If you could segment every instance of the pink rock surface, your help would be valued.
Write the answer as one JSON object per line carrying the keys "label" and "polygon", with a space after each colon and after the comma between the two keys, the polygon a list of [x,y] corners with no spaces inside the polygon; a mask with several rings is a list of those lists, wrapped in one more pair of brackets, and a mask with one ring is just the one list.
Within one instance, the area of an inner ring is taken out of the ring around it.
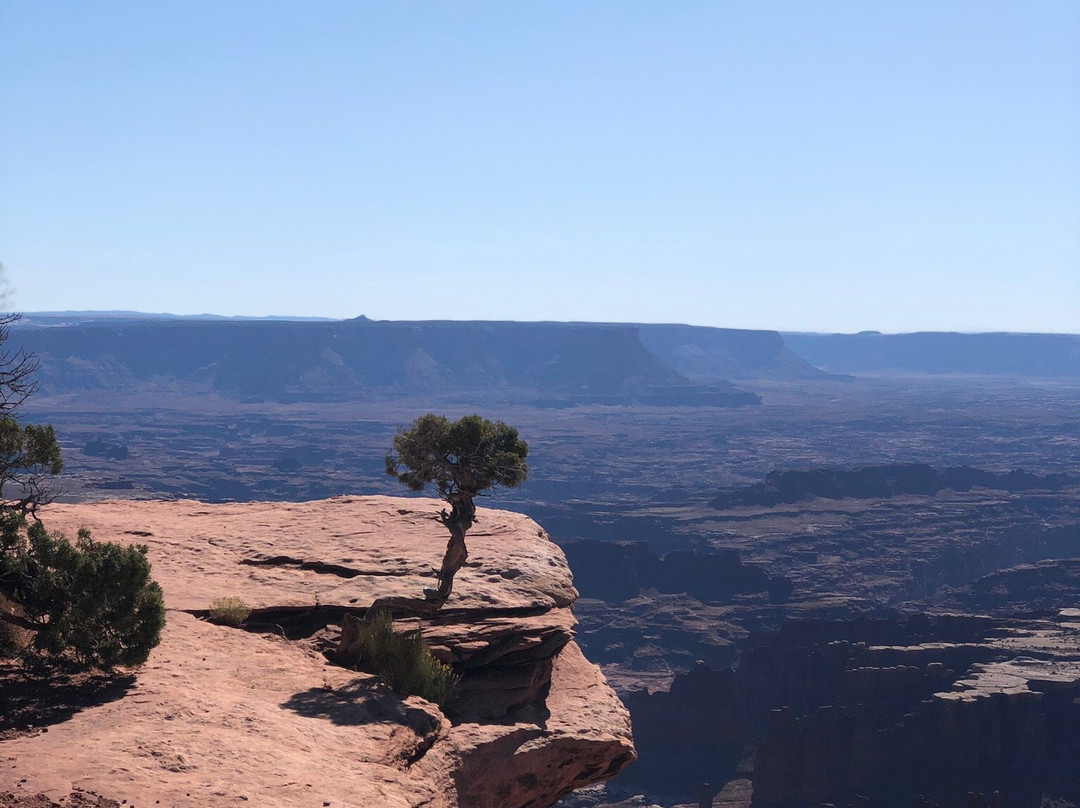
{"label": "pink rock surface", "polygon": [[[634,756],[628,715],[596,666],[589,664],[571,641],[550,660],[551,687],[544,704],[493,723],[470,721],[453,725],[435,706],[416,697],[399,699],[372,676],[330,665],[311,644],[209,624],[186,612],[204,610],[215,597],[236,596],[259,608],[323,605],[360,609],[385,596],[415,597],[428,584],[447,540],[445,530],[435,519],[440,504],[426,500],[352,496],[311,503],[110,502],[51,506],[41,514],[47,525],[73,535],[78,526],[90,527],[96,539],[147,544],[156,579],[162,584],[169,612],[164,638],[123,696],[85,709],[43,731],[0,742],[0,791],[59,798],[81,788],[138,806],[426,806],[430,808],[508,808],[551,805],[564,792],[617,773]],[[535,638],[573,629],[570,607],[576,595],[563,554],[533,521],[519,514],[481,509],[479,523],[468,539],[472,566],[462,569],[445,609],[455,615],[439,624],[436,642],[457,661],[551,647]]]}
{"label": "pink rock surface", "polygon": [[[379,597],[418,597],[433,584],[449,535],[435,518],[444,504],[437,500],[372,496],[293,503],[208,504],[195,501],[107,501],[89,504],[52,505],[40,512],[46,524],[73,537],[78,527],[89,527],[95,539],[148,545],[155,572],[171,609],[205,610],[216,597],[238,596],[255,608],[324,605],[365,607]],[[446,609],[516,609],[566,607],[577,597],[564,555],[533,520],[522,514],[478,508],[478,520],[468,535],[469,563],[456,577],[454,590]],[[324,571],[300,568],[305,562]]]}

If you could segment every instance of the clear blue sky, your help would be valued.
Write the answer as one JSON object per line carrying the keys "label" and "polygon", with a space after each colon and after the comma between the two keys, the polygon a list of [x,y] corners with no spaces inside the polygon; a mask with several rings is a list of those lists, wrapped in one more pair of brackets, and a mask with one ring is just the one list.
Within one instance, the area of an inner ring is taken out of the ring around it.
{"label": "clear blue sky", "polygon": [[798,330],[975,330],[1080,331],[1080,7],[1076,0],[731,1],[270,2],[5,0],[0,7],[0,255],[20,309],[128,309],[185,313],[325,315],[333,317],[656,321]]}

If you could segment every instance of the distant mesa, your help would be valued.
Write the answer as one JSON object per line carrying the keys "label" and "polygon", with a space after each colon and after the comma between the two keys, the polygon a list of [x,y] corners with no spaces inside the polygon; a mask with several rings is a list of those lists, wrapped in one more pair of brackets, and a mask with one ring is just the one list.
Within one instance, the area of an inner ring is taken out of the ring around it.
{"label": "distant mesa", "polygon": [[1039,475],[1018,469],[1003,473],[999,473],[963,466],[946,469],[940,473],[941,487],[959,491],[968,491],[975,487],[1016,492],[1036,490],[1060,490],[1075,480],[1065,473],[1054,473]]}
{"label": "distant mesa", "polygon": [[[688,377],[643,344],[641,328],[653,342],[688,344],[680,327],[569,323],[464,322],[384,322],[361,317],[346,321],[231,320],[145,316],[117,313],[97,318],[65,313],[61,315],[30,314],[14,331],[11,342],[32,351],[41,359],[43,395],[99,390],[114,393],[213,393],[243,401],[311,402],[383,399],[415,396],[444,401],[489,401],[558,407],[582,404],[727,407],[760,404],[760,397],[723,379],[719,370],[767,366],[770,354],[797,365],[775,332],[722,332],[717,329],[690,329],[719,358],[707,370]],[[678,334],[669,339],[662,335],[673,327]]]}
{"label": "distant mesa", "polygon": [[[23,324],[44,325],[52,326],[104,320],[117,321],[179,320],[202,321],[281,321],[318,322],[335,321],[331,318],[321,317],[221,315],[211,314],[178,315],[169,313],[150,313],[125,310],[68,310],[64,311],[47,311],[26,313],[23,317]],[[366,320],[367,318],[362,315],[355,319]]]}
{"label": "distant mesa", "polygon": [[273,465],[278,471],[285,472],[294,472],[300,470],[304,464],[297,458],[293,456],[284,456],[275,461]]}
{"label": "distant mesa", "polygon": [[781,335],[775,331],[714,328],[679,325],[639,325],[642,344],[673,368],[696,383],[711,384],[724,380],[788,380],[825,378],[829,375],[792,352]]}
{"label": "distant mesa", "polygon": [[318,465],[334,457],[337,453],[335,449],[315,446],[304,446],[293,448],[273,461],[272,466],[277,470],[284,473],[296,472],[306,467]]}
{"label": "distant mesa", "polygon": [[[995,571],[960,589],[956,596],[957,606],[985,613],[1040,612],[1073,607],[1080,602],[1080,558],[1042,560]],[[1074,527],[1074,548],[1080,544],[1080,528]]]}
{"label": "distant mesa", "polygon": [[129,450],[127,446],[123,444],[110,441],[107,439],[98,438],[85,443],[81,451],[86,456],[106,458],[118,460],[123,460],[129,458]]}
{"label": "distant mesa", "polygon": [[852,498],[859,499],[886,498],[896,495],[932,495],[944,489],[967,491],[975,487],[1004,491],[1060,490],[1071,481],[1064,472],[1039,476],[1019,469],[1001,473],[964,466],[947,468],[939,472],[926,464],[902,463],[845,469],[823,467],[800,470],[775,470],[768,473],[764,482],[724,491],[712,501],[713,508],[724,509],[743,506],[771,507],[782,504],[791,504],[815,498],[836,499]]}
{"label": "distant mesa", "polygon": [[862,332],[857,334],[784,334],[784,342],[796,354],[809,363],[832,373],[855,374],[908,374],[1013,376],[1035,378],[1080,378],[1080,335],[1046,334],[922,332],[905,334],[883,334],[876,332]]}

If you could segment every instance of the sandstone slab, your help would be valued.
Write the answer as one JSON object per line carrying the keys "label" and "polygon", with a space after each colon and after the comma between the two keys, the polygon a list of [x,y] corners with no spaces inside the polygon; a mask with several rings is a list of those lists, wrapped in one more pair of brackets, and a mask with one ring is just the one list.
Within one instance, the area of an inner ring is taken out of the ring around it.
{"label": "sandstone slab", "polygon": [[[422,623],[436,651],[480,683],[469,696],[475,704],[490,685],[493,701],[504,698],[497,722],[480,717],[482,709],[449,717],[418,697],[398,698],[373,676],[331,665],[314,640],[296,642],[277,636],[212,625],[199,618],[215,597],[238,596],[268,615],[302,609],[330,615],[362,611],[382,597],[414,597],[428,584],[446,541],[435,501],[352,497],[308,503],[213,505],[195,502],[113,502],[49,507],[42,515],[47,525],[73,535],[79,526],[89,527],[97,539],[146,544],[170,614],[161,644],[116,697],[72,710],[68,718],[0,741],[0,792],[58,800],[74,792],[101,794],[135,806],[424,806],[428,808],[541,808],[568,791],[613,775],[634,758],[628,715],[596,666],[589,664],[572,641],[574,588],[564,556],[535,522],[519,514],[484,510],[469,546],[474,565],[462,570],[446,608]],[[524,706],[500,695],[500,676],[539,671],[548,675]]]}
{"label": "sandstone slab", "polygon": [[[105,501],[91,504],[53,504],[40,512],[46,524],[73,537],[78,527],[89,527],[95,539],[145,544],[170,608],[189,610],[206,609],[215,597],[238,596],[255,608],[325,606],[365,608],[380,597],[421,597],[423,588],[432,586],[449,534],[436,518],[445,503],[429,499],[374,496],[342,497],[311,502],[263,502],[212,505],[196,501]],[[471,560],[459,574],[446,609],[531,610],[570,606],[577,596],[564,555],[535,522],[523,514],[480,508],[475,525],[467,537]]]}

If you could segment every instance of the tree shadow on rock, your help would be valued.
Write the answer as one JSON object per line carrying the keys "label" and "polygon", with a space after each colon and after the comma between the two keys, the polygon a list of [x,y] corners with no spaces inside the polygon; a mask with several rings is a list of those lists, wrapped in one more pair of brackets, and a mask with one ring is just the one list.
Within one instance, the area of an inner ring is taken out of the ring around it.
{"label": "tree shadow on rock", "polygon": [[98,671],[55,671],[47,675],[32,675],[16,662],[2,661],[0,665],[0,703],[4,707],[0,715],[0,741],[67,721],[82,710],[111,702],[124,697],[134,684],[137,677],[130,673],[105,673]]}
{"label": "tree shadow on rock", "polygon": [[374,679],[358,679],[346,686],[334,689],[312,688],[295,694],[280,706],[286,709],[291,710],[302,716],[329,720],[336,725],[351,726],[384,723],[394,723],[407,726],[422,736],[437,731],[442,722],[433,706],[428,709],[406,703],[383,684]]}

